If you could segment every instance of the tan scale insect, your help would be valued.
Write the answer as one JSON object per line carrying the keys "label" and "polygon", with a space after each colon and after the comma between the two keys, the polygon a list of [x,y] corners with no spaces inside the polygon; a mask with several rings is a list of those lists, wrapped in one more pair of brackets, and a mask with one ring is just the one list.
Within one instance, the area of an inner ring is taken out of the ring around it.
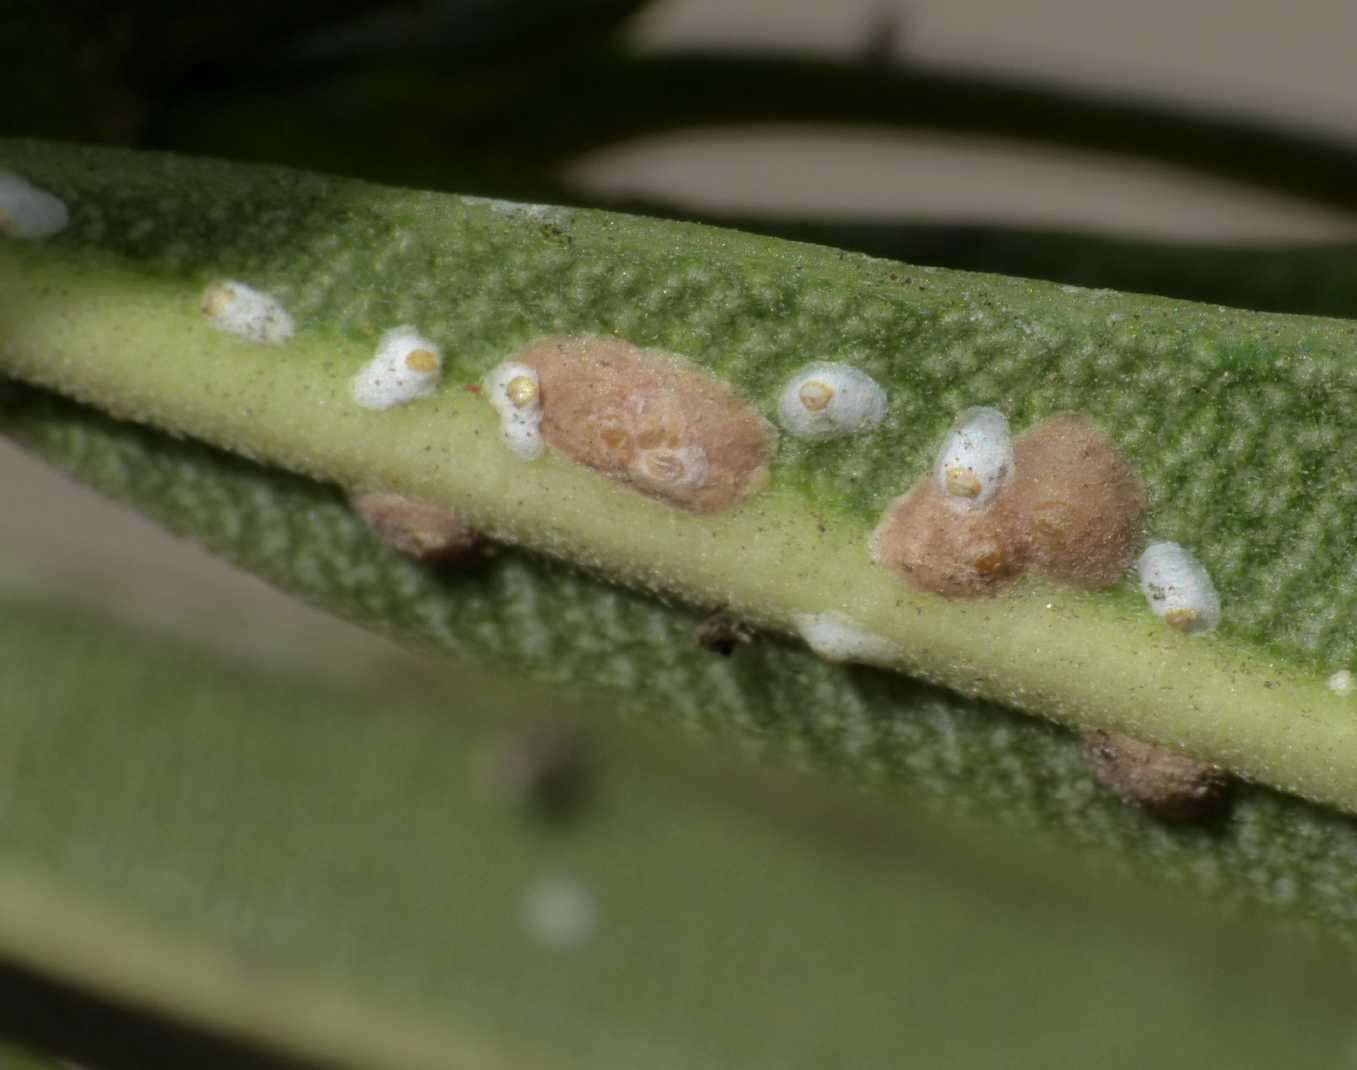
{"label": "tan scale insect", "polygon": [[872,560],[920,590],[951,597],[977,597],[1002,593],[1021,577],[1025,564],[1022,540],[1016,539],[996,507],[959,512],[931,475],[917,482],[912,489],[889,504],[871,540]]}
{"label": "tan scale insect", "polygon": [[351,505],[373,533],[398,552],[426,564],[445,565],[468,560],[484,548],[484,540],[466,520],[454,511],[423,501],[388,491],[365,491],[352,495]]}
{"label": "tan scale insect", "polygon": [[1143,742],[1121,734],[1087,729],[1081,735],[1083,754],[1090,771],[1098,782],[1126,802],[1167,820],[1184,821],[1205,818],[1220,808],[1226,800],[1231,782],[1229,775],[1219,767],[1170,749]]}
{"label": "tan scale insect", "polygon": [[563,455],[645,495],[696,513],[713,513],[730,507],[765,484],[777,434],[761,415],[722,381],[679,356],[640,348],[617,339],[592,337],[549,337],[535,341],[511,359],[537,375],[542,410],[541,431],[547,443]]}
{"label": "tan scale insect", "polygon": [[1081,587],[1103,587],[1119,581],[1135,560],[1145,538],[1145,486],[1137,471],[1107,435],[1091,420],[1079,414],[1063,414],[1046,421],[1019,437],[1014,445],[1014,478],[1012,492],[1005,495],[1001,508],[1014,538],[1022,540],[1031,568],[1048,578]]}

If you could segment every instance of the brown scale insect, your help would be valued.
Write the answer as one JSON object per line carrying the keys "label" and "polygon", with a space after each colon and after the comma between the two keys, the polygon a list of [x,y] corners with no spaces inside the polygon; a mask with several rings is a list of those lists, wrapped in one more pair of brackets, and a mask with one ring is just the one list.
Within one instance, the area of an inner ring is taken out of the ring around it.
{"label": "brown scale insect", "polygon": [[1094,778],[1124,801],[1166,820],[1177,821],[1199,820],[1219,811],[1227,801],[1232,779],[1222,768],[1173,750],[1146,743],[1121,734],[1097,730],[1085,730],[1081,735],[1083,755]]}
{"label": "brown scale insect", "polygon": [[444,565],[465,561],[481,552],[485,545],[483,538],[460,516],[451,510],[392,492],[370,491],[357,493],[351,499],[352,506],[375,535],[398,552],[426,564]]}
{"label": "brown scale insect", "polygon": [[1004,523],[998,505],[1005,492],[988,508],[960,512],[946,497],[930,474],[890,504],[872,538],[872,559],[919,589],[950,597],[973,597],[997,594],[1011,586],[1021,576],[1024,565],[1023,544]]}
{"label": "brown scale insect", "polygon": [[1014,444],[1015,469],[1013,486],[997,505],[1014,538],[1022,542],[1030,567],[1050,579],[1082,587],[1103,587],[1119,581],[1134,561],[1145,540],[1145,487],[1142,479],[1111,439],[1087,417],[1074,413],[1055,416],[1020,436]]}
{"label": "brown scale insect", "polygon": [[541,430],[548,444],[562,454],[645,495],[696,513],[712,513],[731,507],[765,484],[777,434],[768,422],[726,384],[679,357],[639,348],[616,339],[589,337],[548,337],[533,343],[511,359],[533,369],[539,377],[543,415]]}

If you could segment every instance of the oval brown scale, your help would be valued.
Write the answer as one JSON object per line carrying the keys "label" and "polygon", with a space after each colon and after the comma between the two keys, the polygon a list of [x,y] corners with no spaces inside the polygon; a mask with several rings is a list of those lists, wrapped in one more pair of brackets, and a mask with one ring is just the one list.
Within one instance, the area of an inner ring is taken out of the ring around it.
{"label": "oval brown scale", "polygon": [[1128,459],[1096,424],[1080,414],[1064,414],[1050,419],[1019,437],[1014,444],[1014,482],[998,507],[1024,547],[1031,567],[1050,579],[1086,587],[1102,587],[1120,580],[1142,547],[1145,536],[1145,485]]}
{"label": "oval brown scale", "polygon": [[461,516],[450,510],[392,492],[370,491],[354,494],[351,505],[375,535],[398,552],[427,564],[449,564],[462,561],[478,553],[483,547],[483,539]]}
{"label": "oval brown scale", "polygon": [[536,341],[510,359],[533,368],[539,376],[543,414],[541,430],[548,444],[564,455],[646,495],[696,513],[712,513],[731,507],[764,484],[776,441],[775,429],[725,383],[681,358],[635,346],[617,339],[590,337],[550,337]]}
{"label": "oval brown scale", "polygon": [[1202,819],[1219,810],[1226,802],[1231,781],[1227,773],[1219,767],[1172,750],[1143,742],[1121,734],[1087,729],[1080,734],[1084,758],[1095,779],[1126,802],[1139,807],[1167,820],[1182,821]]}
{"label": "oval brown scale", "polygon": [[872,559],[919,589],[951,597],[976,597],[997,594],[1011,586],[1022,574],[1025,562],[1022,544],[1004,522],[997,505],[1006,492],[1002,492],[991,508],[972,510],[958,509],[941,491],[931,476],[922,479],[905,495],[892,501],[872,537]]}

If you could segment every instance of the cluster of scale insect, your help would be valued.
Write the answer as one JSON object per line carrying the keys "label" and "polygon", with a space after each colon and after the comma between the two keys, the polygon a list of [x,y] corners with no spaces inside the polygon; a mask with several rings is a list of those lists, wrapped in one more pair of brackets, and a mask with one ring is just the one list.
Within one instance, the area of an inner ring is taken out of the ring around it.
{"label": "cluster of scale insect", "polygon": [[1221,617],[1220,599],[1206,569],[1188,550],[1173,542],[1145,542],[1145,484],[1129,460],[1094,422],[1078,414],[1062,414],[1035,426],[1014,440],[1004,415],[987,407],[964,410],[944,439],[931,471],[888,507],[870,542],[874,560],[918,589],[950,597],[973,597],[1000,594],[1029,569],[1056,583],[1091,589],[1117,584],[1134,565],[1149,608],[1162,620],[1186,634],[1202,634],[1216,629]]}
{"label": "cluster of scale insect", "polygon": [[[700,367],[673,354],[643,349],[611,337],[548,337],[534,341],[489,374],[485,391],[498,411],[511,449],[514,424],[527,414],[543,440],[559,454],[641,494],[696,514],[727,510],[765,484],[777,434],[756,409],[722,381]],[[510,384],[532,378],[531,398],[521,403],[505,394]],[[519,454],[533,460],[540,451]]]}
{"label": "cluster of scale insect", "polygon": [[[1210,633],[1221,620],[1221,601],[1203,564],[1177,542],[1143,542],[1144,489],[1138,476],[1103,433],[1082,416],[1056,417],[1013,441],[1004,415],[991,407],[962,412],[942,443],[931,471],[888,507],[872,537],[872,559],[920,589],[954,598],[999,594],[1029,569],[1055,581],[1096,588],[1120,581],[1133,560],[1145,601],[1155,616],[1188,635]],[[770,424],[728,387],[683,359],[640,349],[616,339],[545,339],[486,375],[484,391],[500,418],[504,444],[523,461],[539,458],[548,442],[560,452],[654,499],[700,514],[729,508],[766,484],[777,435]],[[786,435],[812,443],[872,432],[883,423],[888,409],[886,393],[867,373],[846,363],[807,363],[785,382],[776,401],[776,420]],[[481,543],[475,532],[453,512],[397,495],[371,492],[355,497],[355,507],[380,537],[410,557],[429,562],[465,561]],[[439,347],[410,324],[383,333],[373,355],[350,382],[353,401],[361,407],[384,411],[434,394],[444,363]],[[277,297],[233,278],[210,284],[201,296],[201,310],[213,328],[258,345],[283,345],[295,335],[296,323]],[[63,200],[12,171],[0,169],[0,237],[31,241],[50,239],[68,228],[72,214]],[[898,660],[899,648],[839,612],[798,614],[794,623],[812,648],[828,659],[886,663]],[[1344,668],[1328,677],[1328,689],[1337,696],[1357,695],[1357,678]]]}
{"label": "cluster of scale insect", "polygon": [[[1221,618],[1221,601],[1203,564],[1178,542],[1144,542],[1145,489],[1132,465],[1093,421],[1071,414],[1055,417],[1013,440],[1005,415],[992,407],[962,411],[944,438],[932,469],[888,506],[870,541],[872,560],[918,589],[949,597],[996,596],[1030,570],[1054,581],[1089,589],[1122,580],[1133,561],[1147,606],[1164,622],[1191,636],[1215,630]],[[521,461],[537,460],[547,446],[647,496],[695,513],[709,513],[733,507],[765,484],[778,437],[771,424],[724,383],[682,359],[606,338],[544,338],[488,372],[483,390],[499,417],[504,445]],[[1229,780],[1218,767],[1111,732],[1084,732],[1084,754],[1096,779],[1127,801],[1169,818],[1198,817],[1222,800]],[[887,416],[887,394],[866,372],[843,363],[817,362],[803,366],[784,385],[775,404],[778,424],[791,438],[819,442],[873,432]],[[484,541],[462,517],[441,507],[382,490],[355,494],[352,505],[378,537],[400,552],[426,564],[461,562],[477,555]],[[374,353],[350,382],[354,403],[374,411],[402,406],[434,394],[441,380],[444,359],[438,346],[408,323],[384,332]],[[233,278],[210,283],[199,307],[212,327],[256,345],[281,345],[293,338],[297,324],[277,297]],[[827,660],[893,664],[902,656],[899,647],[838,611],[796,613],[793,624],[811,648]],[[68,226],[71,213],[58,197],[0,168],[0,236],[37,242],[55,236]],[[1330,675],[1327,687],[1338,696],[1357,694],[1357,678],[1346,668]]]}
{"label": "cluster of scale insect", "polygon": [[[1153,613],[1190,635],[1212,631],[1220,620],[1220,600],[1202,564],[1177,543],[1155,542],[1143,547],[1144,486],[1133,468],[1093,423],[1077,416],[1057,417],[1013,441],[1003,413],[983,406],[962,412],[939,449],[933,470],[888,507],[872,538],[872,558],[918,588],[954,598],[998,594],[1030,568],[1054,580],[1084,587],[1104,586],[1121,579],[1137,552],[1141,588]],[[535,460],[548,442],[563,454],[650,496],[698,513],[727,509],[765,484],[777,434],[755,409],[717,379],[677,357],[645,351],[616,339],[546,338],[488,373],[484,391],[499,416],[505,445],[520,459]],[[873,431],[887,416],[886,393],[868,374],[846,363],[816,362],[803,366],[785,383],[777,402],[777,422],[793,438],[820,441]],[[438,347],[410,324],[388,330],[352,383],[352,399],[364,408],[386,409],[428,397],[439,385],[443,361]],[[200,303],[211,326],[257,344],[280,345],[292,338],[297,326],[277,297],[231,278],[209,284]],[[11,171],[0,170],[0,234],[38,241],[66,228],[70,212],[60,199]],[[1336,674],[1330,684],[1336,693],[1351,691],[1350,678]]]}

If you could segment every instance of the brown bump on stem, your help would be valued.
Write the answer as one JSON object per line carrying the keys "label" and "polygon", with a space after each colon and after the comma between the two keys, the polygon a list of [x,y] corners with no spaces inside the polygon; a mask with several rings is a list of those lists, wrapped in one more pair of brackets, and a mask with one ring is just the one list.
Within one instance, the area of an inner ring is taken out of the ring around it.
{"label": "brown bump on stem", "polygon": [[961,512],[951,505],[931,475],[919,481],[907,494],[892,501],[872,537],[873,561],[903,578],[918,589],[950,597],[974,597],[998,594],[1009,587],[1021,576],[1024,566],[1023,547],[1003,522],[997,499],[992,508]]}
{"label": "brown bump on stem", "polygon": [[617,339],[593,337],[547,337],[532,343],[510,359],[533,368],[538,373],[543,410],[542,432],[549,445],[566,456],[645,495],[696,513],[712,513],[731,507],[764,485],[777,436],[771,425],[725,383],[680,357],[637,347]]}
{"label": "brown bump on stem", "polygon": [[695,637],[699,646],[708,651],[728,658],[741,647],[749,644],[752,639],[752,632],[748,627],[736,619],[720,611],[706,618],[695,630]]}
{"label": "brown bump on stem", "polygon": [[1085,587],[1101,587],[1119,581],[1135,559],[1145,538],[1145,485],[1133,466],[1106,434],[1089,419],[1079,414],[1063,414],[1048,420],[1018,438],[1014,445],[1015,481],[999,508],[1025,549],[1030,566],[1048,578]]}
{"label": "brown bump on stem", "polygon": [[13,218],[2,210],[0,210],[0,236],[13,237],[17,235],[18,231],[18,224]]}
{"label": "brown bump on stem", "polygon": [[1208,817],[1223,806],[1228,796],[1231,780],[1224,769],[1173,750],[1142,742],[1121,734],[1096,730],[1086,730],[1081,733],[1083,756],[1094,778],[1124,801],[1170,821],[1189,821]]}
{"label": "brown bump on stem", "polygon": [[483,546],[482,537],[454,511],[391,492],[369,491],[353,495],[352,505],[373,533],[392,548],[423,563],[442,565],[462,561],[476,554]]}

